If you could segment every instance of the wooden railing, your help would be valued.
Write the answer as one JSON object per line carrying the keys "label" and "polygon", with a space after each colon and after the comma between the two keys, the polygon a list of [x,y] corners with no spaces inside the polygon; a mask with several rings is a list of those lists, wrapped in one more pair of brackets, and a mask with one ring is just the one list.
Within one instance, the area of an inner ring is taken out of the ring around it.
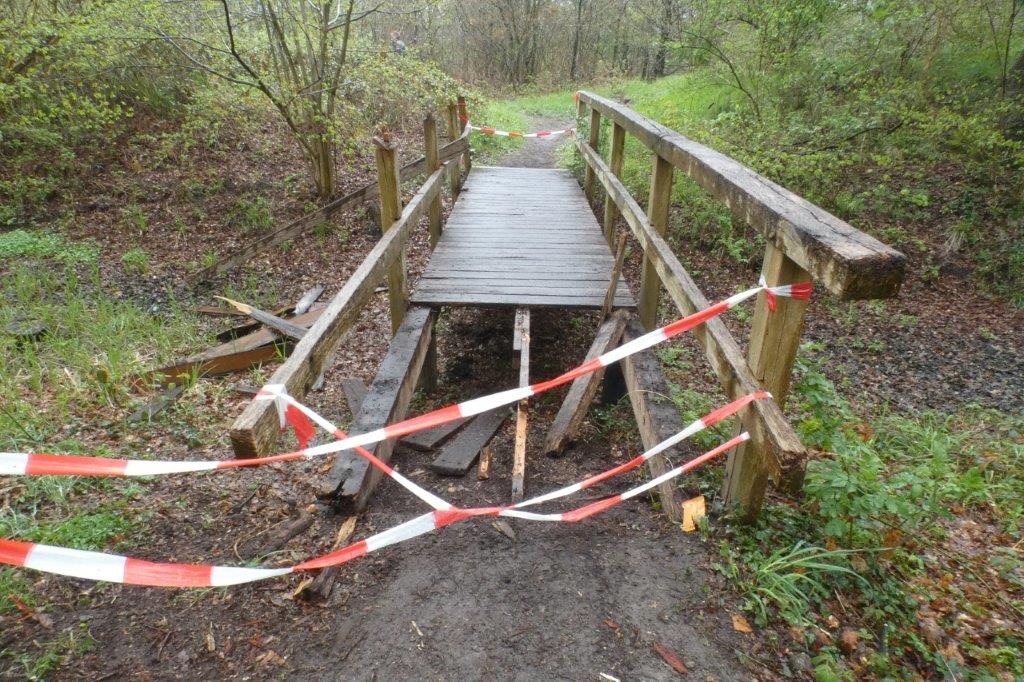
{"label": "wooden railing", "polygon": [[[655,325],[660,290],[663,285],[679,312],[686,315],[707,307],[709,302],[664,239],[669,222],[673,176],[676,168],[729,207],[735,218],[744,221],[764,236],[767,242],[761,271],[769,286],[812,280],[842,300],[895,297],[904,276],[905,256],[723,154],[690,140],[618,103],[589,92],[579,92],[579,115],[581,129],[589,122],[586,143],[578,135],[576,144],[585,163],[584,190],[593,204],[597,182],[605,189],[603,226],[611,245],[618,216],[622,217],[644,251],[638,309],[641,320],[648,329]],[[723,322],[716,317],[694,331],[727,395],[734,398],[762,387],[772,392],[775,401],[757,401],[741,413],[742,426],[751,433],[751,441],[729,457],[723,496],[749,518],[760,510],[769,477],[791,490],[801,486],[806,457],[804,448],[782,412],[801,335],[807,302],[780,297],[777,310],[770,314],[764,294],[757,298],[746,358]],[[626,133],[636,137],[652,154],[652,175],[647,212],[643,211],[619,178],[623,165]],[[599,153],[602,118],[611,120],[610,154],[607,163]]]}
{"label": "wooden railing", "polygon": [[[424,122],[424,156],[399,170],[397,163],[397,149],[388,137],[374,138],[378,177],[376,182],[334,202],[269,236],[272,240],[283,240],[282,233],[324,219],[345,207],[374,196],[379,197],[382,237],[298,343],[288,358],[275,372],[267,383],[284,385],[291,396],[302,399],[329,365],[339,343],[356,321],[377,287],[386,276],[393,334],[399,328],[405,315],[408,296],[406,281],[405,245],[423,215],[428,215],[431,249],[440,237],[442,186],[448,173],[453,199],[457,196],[463,179],[462,168],[469,169],[469,130],[462,122],[458,107],[466,107],[460,97],[459,103],[450,105],[447,112],[451,141],[439,148],[436,120],[429,115]],[[273,448],[279,433],[278,415],[272,401],[253,400],[236,420],[231,429],[231,440],[237,457],[265,456]],[[402,175],[413,176],[423,173],[429,175],[403,209],[400,195]],[[424,367],[425,381],[430,382],[436,375],[436,366]],[[430,363],[436,354],[429,353]]]}

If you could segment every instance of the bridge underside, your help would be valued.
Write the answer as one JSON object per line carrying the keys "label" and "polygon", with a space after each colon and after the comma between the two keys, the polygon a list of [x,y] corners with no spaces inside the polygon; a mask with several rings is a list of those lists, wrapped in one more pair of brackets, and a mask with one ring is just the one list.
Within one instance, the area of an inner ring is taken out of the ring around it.
{"label": "bridge underside", "polygon": [[[581,189],[572,174],[567,170],[500,167],[473,167],[449,216],[442,236],[410,299],[413,304],[428,306],[531,307],[602,308],[615,260]],[[619,278],[614,305],[619,308],[636,307],[625,281]]]}

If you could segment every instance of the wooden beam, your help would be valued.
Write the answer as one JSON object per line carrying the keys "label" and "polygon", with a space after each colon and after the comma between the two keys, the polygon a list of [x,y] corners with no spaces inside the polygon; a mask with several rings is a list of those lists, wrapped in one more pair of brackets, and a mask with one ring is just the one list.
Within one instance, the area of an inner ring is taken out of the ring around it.
{"label": "wooden beam", "polygon": [[506,406],[498,409],[478,415],[454,438],[445,445],[437,457],[427,466],[433,471],[444,476],[464,476],[469,470],[480,454],[497,432],[510,413]]}
{"label": "wooden beam", "polygon": [[[593,164],[598,178],[615,200],[623,217],[661,278],[669,294],[682,314],[687,315],[709,307],[710,303],[677,258],[664,238],[653,229],[642,210],[621,182],[613,176],[601,158],[585,145],[578,145],[587,162]],[[759,400],[742,413],[744,426],[767,455],[766,467],[773,476],[790,469],[803,467],[805,450],[776,403],[771,400]],[[761,389],[739,346],[721,319],[715,318],[693,330],[694,336],[703,347],[710,363],[728,396],[736,398]]]}
{"label": "wooden beam", "polygon": [[[350,433],[354,435],[365,433],[405,418],[432,335],[435,312],[430,308],[412,307],[391,342],[387,353],[362,403]],[[360,511],[365,508],[369,498],[382,476],[379,470],[370,466],[367,460],[350,451],[339,452],[322,492],[326,496],[332,497],[337,506],[347,513]],[[368,448],[383,462],[389,462],[395,445],[395,440],[385,440]]]}
{"label": "wooden beam", "polygon": [[[427,173],[433,173],[441,167],[438,149],[438,137],[436,120],[432,114],[428,114],[424,121],[424,133],[425,155],[427,162]],[[435,247],[441,235],[442,225],[442,209],[440,192],[430,203],[428,210],[428,218],[431,250]]]}
{"label": "wooden beam", "polygon": [[277,344],[271,343],[257,348],[224,353],[208,357],[197,356],[192,359],[183,361],[177,364],[156,369],[139,376],[132,382],[134,386],[141,388],[152,382],[167,386],[188,381],[193,375],[198,377],[219,375],[249,368],[287,356],[291,346],[289,342],[283,341]]}
{"label": "wooden beam", "polygon": [[[574,439],[601,384],[604,373],[603,368],[597,371],[574,380],[547,434],[543,451],[550,456],[559,454],[570,441]],[[599,327],[595,339],[587,353],[585,360],[590,360],[617,347],[624,331],[627,313],[623,311],[617,311]]]}
{"label": "wooden beam", "polygon": [[301,340],[306,333],[307,329],[266,311],[261,310],[253,306],[221,296],[216,297],[228,303],[258,322],[292,339]]}
{"label": "wooden beam", "polygon": [[294,307],[294,314],[298,315],[307,312],[312,306],[324,291],[325,287],[321,284],[317,284],[304,292]]}
{"label": "wooden beam", "polygon": [[[302,399],[322,371],[324,363],[334,352],[340,340],[356,320],[388,268],[400,255],[408,238],[435,193],[439,191],[443,182],[443,170],[432,174],[405,208],[400,219],[378,242],[326,308],[314,312],[319,318],[288,359],[274,374],[269,383],[283,384],[292,396]],[[237,457],[260,456],[267,453],[276,441],[279,429],[276,411],[271,401],[253,401],[234,423],[230,434]],[[299,323],[301,318],[295,318],[293,322]]]}
{"label": "wooden beam", "polygon": [[402,443],[415,450],[426,452],[431,451],[444,442],[470,420],[468,418],[464,418],[423,431],[411,434],[403,438]]}
{"label": "wooden beam", "polygon": [[[457,96],[457,103],[459,130],[464,135],[472,130],[468,126],[468,112],[465,97]],[[467,177],[471,169],[472,165],[470,148],[467,143],[466,149],[462,156],[462,160]]]}
{"label": "wooden beam", "polygon": [[[676,434],[685,427],[676,406],[669,397],[670,390],[658,358],[652,350],[648,349],[625,358],[621,363],[630,399],[644,448],[649,449]],[[658,487],[662,508],[672,521],[681,521],[681,508],[676,491],[677,481],[669,480]],[[669,470],[668,457],[679,459],[678,447],[673,447],[647,461],[647,467],[650,475],[653,479]],[[625,325],[624,339],[627,343],[643,335],[646,330],[634,314]]]}
{"label": "wooden beam", "polygon": [[904,255],[725,155],[689,139],[643,116],[623,105],[589,92],[580,92],[580,103],[589,105],[622,126],[651,150],[682,170],[702,187],[729,206],[733,213],[752,227],[841,299],[888,298],[896,295],[904,278],[906,259]]}
{"label": "wooden beam", "polygon": [[[390,136],[374,138],[380,200],[382,234],[386,234],[400,218],[402,209],[401,198],[401,183],[397,163],[397,148],[391,141]],[[405,247],[388,268],[388,291],[389,307],[393,333],[397,332],[405,315],[408,297],[406,274],[406,266]]]}
{"label": "wooden beam", "polygon": [[[512,472],[512,502],[522,501],[525,491],[525,467],[527,440],[527,428],[528,400],[522,400],[517,405],[517,413]],[[524,387],[529,385],[530,335],[530,313],[529,308],[517,308],[514,329],[513,349],[519,351],[520,361],[519,386]]]}
{"label": "wooden beam", "polygon": [[[790,378],[802,335],[805,312],[809,302],[782,297],[777,298],[775,312],[769,312],[766,298],[762,292],[756,304],[751,330],[748,357],[748,363],[755,377],[773,396],[776,403],[783,409],[790,387]],[[757,516],[762,505],[767,484],[767,470],[762,463],[766,456],[749,440],[732,451],[728,457],[723,492],[725,503],[736,508],[745,519],[751,520]],[[763,277],[770,287],[807,281],[809,274],[772,244],[768,244],[762,270]],[[795,466],[786,472],[786,481],[782,482],[790,491],[798,491],[802,484],[804,468]]]}
{"label": "wooden beam", "polygon": [[[453,141],[461,136],[464,137],[471,131],[463,130],[459,122],[457,104],[453,102],[448,105],[448,120],[449,138]],[[449,179],[451,200],[453,204],[458,197],[461,185],[461,168],[460,163],[457,159],[455,162],[449,164]]]}
{"label": "wooden beam", "polygon": [[[610,157],[609,166],[612,173],[617,177],[621,175],[623,165],[625,136],[625,130],[619,123],[612,121],[612,137],[610,147]],[[606,193],[603,215],[603,232],[610,247],[614,243],[615,225],[618,215],[617,208],[613,198]]]}
{"label": "wooden beam", "polygon": [[[248,261],[257,254],[277,245],[296,238],[342,211],[378,197],[378,186],[376,180],[371,182],[335,200],[312,212],[301,217],[272,232],[257,238],[210,266],[201,270],[187,278],[189,285],[195,285],[207,281]],[[457,158],[469,151],[468,130],[462,135],[448,143],[439,150],[439,158],[442,163]],[[400,176],[409,179],[426,173],[427,163],[425,156],[412,161],[401,168]]]}
{"label": "wooden beam", "polygon": [[[662,236],[666,233],[668,224],[673,174],[673,166],[655,153],[653,157],[652,176],[647,213],[649,224],[655,233]],[[661,285],[653,262],[644,249],[645,253],[642,271],[638,307],[638,314],[645,327],[650,330],[655,328],[657,322],[658,302]]]}

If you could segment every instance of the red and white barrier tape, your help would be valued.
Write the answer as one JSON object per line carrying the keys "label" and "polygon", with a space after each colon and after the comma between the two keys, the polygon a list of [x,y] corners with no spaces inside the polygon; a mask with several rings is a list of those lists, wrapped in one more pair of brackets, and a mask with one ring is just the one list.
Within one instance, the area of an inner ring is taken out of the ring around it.
{"label": "red and white barrier tape", "polygon": [[49,573],[90,580],[158,587],[219,587],[259,581],[293,573],[318,569],[342,564],[387,546],[408,540],[459,521],[476,516],[502,516],[542,521],[577,522],[613,507],[720,455],[750,437],[744,433],[696,458],[640,486],[570,511],[558,514],[538,514],[502,507],[436,509],[392,528],[327,554],[289,567],[277,568],[257,568],[152,562],[119,555],[10,540],[0,539],[0,564],[33,569]]}
{"label": "red and white barrier tape", "polygon": [[467,127],[484,135],[524,139],[529,138],[554,138],[566,134],[570,134],[576,131],[574,127],[557,130],[545,130],[529,133],[525,133],[518,131],[507,131],[498,129],[488,126],[478,126],[467,123]]}
{"label": "red and white barrier tape", "polygon": [[[696,327],[763,291],[768,298],[769,307],[774,310],[778,296],[807,300],[812,292],[810,282],[769,288],[763,284],[744,291],[631,341],[554,378],[528,386],[508,390],[455,404],[356,436],[345,436],[332,427],[338,441],[314,447],[305,447],[303,442],[313,435],[298,403],[281,391],[282,387],[271,385],[264,387],[257,399],[274,399],[280,416],[294,427],[300,440],[300,450],[261,458],[218,461],[167,461],[131,460],[42,453],[0,453],[0,475],[150,476],[256,466],[278,462],[310,459],[397,438],[518,402],[565,384]],[[360,454],[372,462],[376,459],[365,449]]]}

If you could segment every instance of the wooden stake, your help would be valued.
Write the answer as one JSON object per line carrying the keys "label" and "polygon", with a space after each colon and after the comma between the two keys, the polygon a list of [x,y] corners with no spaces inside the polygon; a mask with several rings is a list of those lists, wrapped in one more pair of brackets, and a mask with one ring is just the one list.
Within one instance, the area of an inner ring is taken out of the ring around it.
{"label": "wooden stake", "polygon": [[[460,134],[465,130],[468,119],[468,113],[464,96],[457,97],[458,121]],[[467,176],[471,169],[471,153],[468,147],[463,156],[463,161],[465,172]]]}
{"label": "wooden stake", "polygon": [[[461,181],[461,173],[459,160],[457,158],[449,164],[449,176],[450,192],[453,204],[458,197],[460,191]],[[461,133],[461,127],[459,122],[457,106],[454,102],[448,105],[448,121],[449,137],[450,141],[457,140]]]}
{"label": "wooden stake", "polygon": [[[651,226],[657,234],[663,236],[667,230],[673,174],[673,165],[656,154],[653,157],[652,177],[647,214]],[[653,261],[645,256],[642,271],[638,312],[642,324],[649,330],[655,329],[657,320],[659,291],[661,284]]]}
{"label": "wooden stake", "polygon": [[[754,376],[766,390],[770,391],[779,407],[783,408],[790,386],[790,379],[802,332],[805,312],[808,302],[778,296],[776,312],[769,312],[766,298],[763,292],[758,296],[752,323],[748,355],[748,363]],[[764,454],[752,440],[735,449],[728,457],[723,492],[725,502],[739,509],[743,519],[751,520],[757,516],[762,505],[768,477]],[[770,287],[808,281],[810,275],[774,245],[769,243],[766,248],[762,273]],[[789,473],[789,480],[780,482],[791,491],[799,490],[802,483],[802,470]]]}
{"label": "wooden stake", "polygon": [[488,445],[482,448],[480,452],[478,470],[478,480],[485,480],[489,478],[489,473],[492,457],[491,447]]}
{"label": "wooden stake", "polygon": [[[527,416],[528,400],[523,400],[518,403],[515,440],[513,456],[512,479],[512,497],[514,503],[522,500],[525,492],[525,468],[527,437]],[[520,354],[520,366],[519,387],[525,387],[529,384],[530,313],[528,308],[517,308],[516,315],[513,348],[518,350]]]}
{"label": "wooden stake", "polygon": [[[621,174],[624,155],[625,129],[617,122],[613,122],[609,167],[612,173],[617,177]],[[614,198],[610,193],[606,193],[603,217],[603,232],[609,245],[613,243],[615,231],[615,225],[618,215],[618,210]]]}
{"label": "wooden stake", "polygon": [[[390,136],[374,137],[381,211],[381,226],[383,234],[391,229],[402,213],[400,190],[400,179],[397,164],[396,147],[391,143]],[[404,318],[407,304],[405,250],[403,246],[401,255],[388,270],[388,293],[393,333],[397,332]]]}

